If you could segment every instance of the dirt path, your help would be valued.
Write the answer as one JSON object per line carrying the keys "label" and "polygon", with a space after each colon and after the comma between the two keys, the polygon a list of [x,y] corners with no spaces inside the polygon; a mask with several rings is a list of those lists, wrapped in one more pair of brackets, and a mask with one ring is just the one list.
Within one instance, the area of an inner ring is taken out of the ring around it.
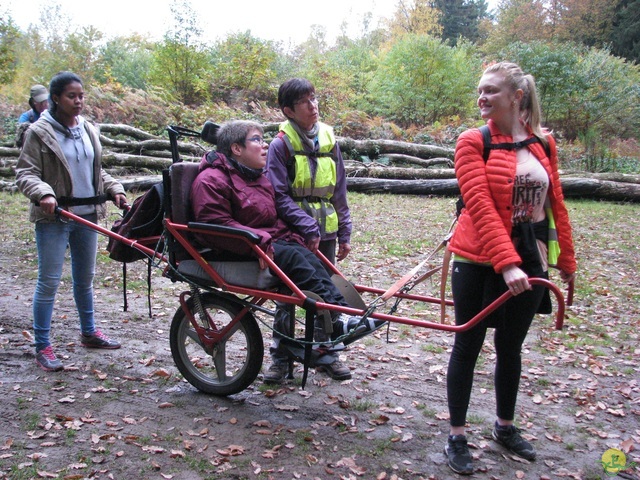
{"label": "dirt path", "polygon": [[[31,303],[36,267],[30,224],[13,215],[2,222],[13,227],[0,235],[0,389],[4,406],[0,414],[0,478],[279,479],[444,479],[457,477],[447,467],[442,450],[448,428],[445,377],[451,334],[396,325],[388,333],[384,330],[351,346],[342,357],[353,370],[353,379],[340,383],[311,371],[306,389],[299,389],[300,370],[296,372],[297,380],[274,390],[265,388],[260,379],[242,393],[224,399],[201,394],[181,379],[172,360],[167,336],[180,288],[154,274],[153,319],[146,318],[145,269],[141,263],[130,271],[130,312],[123,312],[118,264],[100,261],[95,289],[101,329],[123,342],[123,349],[105,352],[84,350],[77,341],[78,328],[68,281],[60,288],[53,329],[54,345],[66,368],[60,373],[45,373],[36,367],[30,340],[22,333],[31,331]],[[488,342],[477,372],[470,418],[469,436],[478,468],[475,479],[597,479],[605,476],[600,460],[608,448],[630,449],[626,463],[640,462],[640,401],[638,337],[620,337],[608,347],[590,347],[576,340],[586,332],[578,321],[569,322],[567,333],[553,332],[551,317],[539,317],[527,340],[518,408],[518,422],[538,450],[538,460],[531,463],[509,455],[490,439],[494,401],[492,383],[493,354]],[[355,254],[347,267],[369,282],[389,283],[387,271],[404,269],[414,259],[390,260],[364,269]],[[592,306],[580,301],[573,317],[589,316]],[[430,312],[412,312],[429,319]],[[628,469],[630,479],[640,470]]]}

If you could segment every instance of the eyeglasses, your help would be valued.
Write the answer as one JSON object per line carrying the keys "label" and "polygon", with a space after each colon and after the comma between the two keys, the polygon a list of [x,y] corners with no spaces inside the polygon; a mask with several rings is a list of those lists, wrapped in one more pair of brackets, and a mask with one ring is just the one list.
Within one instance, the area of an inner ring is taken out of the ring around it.
{"label": "eyeglasses", "polygon": [[257,135],[254,136],[246,139],[246,141],[261,144],[261,145],[267,142],[261,136]]}
{"label": "eyeglasses", "polygon": [[296,102],[294,102],[294,106],[302,105],[309,106],[314,106],[318,105],[318,100],[316,96],[310,96],[309,98],[300,100]]}

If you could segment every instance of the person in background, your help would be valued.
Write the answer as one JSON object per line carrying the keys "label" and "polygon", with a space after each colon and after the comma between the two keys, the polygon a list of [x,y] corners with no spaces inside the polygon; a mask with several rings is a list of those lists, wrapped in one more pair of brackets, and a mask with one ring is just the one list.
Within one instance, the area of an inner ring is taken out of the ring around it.
{"label": "person in background", "polygon": [[16,169],[16,183],[20,191],[31,200],[29,219],[35,223],[35,233],[38,256],[38,276],[33,302],[33,325],[35,336],[36,363],[46,371],[58,371],[64,368],[54,352],[50,339],[51,323],[56,294],[61,278],[66,248],[70,249],[73,293],[80,322],[80,344],[88,348],[118,349],[120,344],[95,327],[93,281],[95,271],[97,248],[97,231],[81,224],[60,218],[55,212],[56,207],[64,208],[81,217],[94,223],[106,215],[106,200],[109,196],[118,208],[127,204],[123,186],[101,168],[101,147],[98,131],[80,115],[84,106],[84,91],[81,79],[72,72],[60,72],[53,77],[50,83],[49,107],[26,133],[24,146],[20,154]]}
{"label": "person in background", "polygon": [[[207,153],[201,162],[199,173],[191,188],[190,197],[195,221],[240,228],[251,231],[260,238],[258,245],[299,288],[318,294],[325,303],[345,306],[349,305],[331,279],[322,261],[307,248],[303,238],[278,217],[273,187],[264,173],[267,153],[267,144],[263,138],[263,129],[259,124],[248,121],[231,121],[222,125],[217,133],[217,150]],[[367,319],[363,321],[358,317],[332,312],[332,340],[349,333],[352,341],[376,329],[381,321]],[[229,258],[229,252],[243,258],[255,256],[249,247],[236,240],[202,234],[194,235],[201,246],[212,248],[214,252]],[[265,383],[281,383],[285,374],[274,376],[270,368],[264,375]],[[316,341],[328,341],[328,337],[316,329],[314,337]],[[330,353],[325,361],[335,361]],[[261,268],[267,268],[267,263],[261,260]]]}
{"label": "person in background", "polygon": [[49,94],[45,86],[40,85],[35,85],[31,88],[29,102],[31,109],[21,114],[18,120],[15,137],[15,145],[19,148],[23,147],[25,135],[30,126],[38,120],[42,112],[47,109],[48,103],[48,96]]}
{"label": "person in background", "polygon": [[492,432],[493,439],[512,453],[530,461],[536,458],[535,450],[514,425],[515,409],[521,371],[521,349],[535,314],[540,310],[548,291],[544,286],[530,284],[529,277],[548,278],[548,265],[557,266],[563,281],[569,282],[575,278],[576,265],[571,226],[560,183],[556,145],[552,136],[541,127],[541,114],[534,78],[512,63],[496,63],[485,70],[479,82],[477,103],[482,117],[488,124],[493,144],[518,142],[510,150],[492,149],[485,165],[482,132],[471,128],[460,135],[455,148],[455,169],[465,207],[448,247],[454,255],[451,279],[456,325],[464,324],[506,290],[513,295],[498,312],[466,332],[456,333],[447,373],[447,393],[450,416],[450,431],[445,450],[449,467],[458,474],[473,474],[473,463],[465,434],[466,417],[474,378],[474,369],[489,326],[494,327],[496,412],[497,417]]}
{"label": "person in background", "polygon": [[[318,250],[333,264],[347,257],[351,249],[350,242],[352,223],[347,198],[347,189],[343,158],[331,127],[319,121],[319,104],[313,84],[306,79],[294,78],[284,82],[278,89],[278,104],[286,119],[279,127],[280,132],[269,146],[267,162],[267,175],[275,189],[278,214],[300,234],[311,252]],[[321,366],[316,369],[325,372],[334,379],[346,379],[350,369],[339,360],[328,366]],[[279,307],[276,312],[276,323],[278,331],[287,323],[288,315],[286,309]],[[283,362],[274,355],[275,365]],[[273,339],[277,343],[277,334]],[[279,372],[275,367],[274,374]]]}
{"label": "person in background", "polygon": [[31,109],[21,114],[18,120],[18,123],[35,123],[39,118],[43,111],[47,110],[49,93],[46,87],[38,84],[31,87],[30,92],[30,97],[28,102],[31,108]]}

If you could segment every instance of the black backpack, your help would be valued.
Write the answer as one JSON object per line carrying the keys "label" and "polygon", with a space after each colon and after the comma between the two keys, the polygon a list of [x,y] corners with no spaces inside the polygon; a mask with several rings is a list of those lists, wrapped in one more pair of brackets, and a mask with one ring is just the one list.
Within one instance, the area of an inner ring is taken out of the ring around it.
{"label": "black backpack", "polygon": [[[165,208],[164,187],[162,182],[154,185],[147,192],[136,199],[122,219],[115,221],[111,231],[129,239],[139,239],[150,237],[161,236],[164,228],[163,223]],[[126,264],[137,260],[146,259],[148,264],[147,277],[149,318],[152,317],[150,292],[151,288],[151,272],[153,259],[144,253],[110,236],[107,248],[110,258],[123,263],[123,306],[124,312],[128,310],[126,272]],[[156,245],[156,251],[162,251],[165,246],[161,238]]]}
{"label": "black backpack", "polygon": [[[515,150],[534,143],[543,143],[536,135],[526,140],[520,142],[506,143],[497,143],[495,144],[491,143],[491,133],[488,125],[482,125],[479,129],[483,137],[483,158],[485,165],[488,160],[491,150]],[[465,205],[461,195],[456,202],[456,216],[459,216]],[[544,144],[546,153],[549,158],[551,156],[549,144]]]}
{"label": "black backpack", "polygon": [[[159,236],[163,233],[164,203],[164,190],[162,182],[154,185],[144,194],[136,199],[123,218],[114,222],[111,231],[129,239],[138,239],[149,237]],[[127,263],[146,258],[146,254],[115,239],[110,237],[107,248],[110,258],[117,261]],[[156,249],[161,250],[163,245],[159,245]]]}

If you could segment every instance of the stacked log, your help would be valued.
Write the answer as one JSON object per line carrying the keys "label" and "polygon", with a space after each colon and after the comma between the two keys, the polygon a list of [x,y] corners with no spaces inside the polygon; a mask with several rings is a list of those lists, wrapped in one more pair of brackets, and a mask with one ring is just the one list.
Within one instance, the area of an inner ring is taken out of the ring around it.
{"label": "stacked log", "polygon": [[[458,195],[459,191],[453,168],[453,149],[446,147],[388,140],[357,140],[338,136],[337,141],[345,156],[358,158],[364,157],[372,161],[366,162],[350,160],[345,162],[348,190],[358,192],[450,196]],[[160,172],[172,164],[169,140],[126,125],[100,124],[100,138],[104,149],[103,156],[104,168],[119,179],[127,190],[145,190],[161,180]],[[640,175],[616,174],[597,174],[581,172],[561,172],[562,187],[566,197],[581,197],[614,201],[640,202]],[[0,190],[15,192],[15,166],[20,153],[18,148],[0,146]],[[199,162],[202,155],[214,147],[203,142],[178,142],[178,148],[182,161]],[[273,135],[278,129],[277,124],[265,125],[265,131]]]}

